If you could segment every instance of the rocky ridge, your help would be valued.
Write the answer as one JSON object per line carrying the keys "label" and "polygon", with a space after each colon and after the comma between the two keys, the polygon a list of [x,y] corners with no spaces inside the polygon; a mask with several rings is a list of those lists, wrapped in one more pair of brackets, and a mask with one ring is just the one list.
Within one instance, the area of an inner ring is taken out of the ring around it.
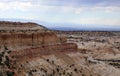
{"label": "rocky ridge", "polygon": [[47,28],[41,25],[35,23],[29,22],[24,23],[20,22],[14,22],[4,21],[0,21],[0,30],[2,31],[6,30],[7,31],[11,30],[9,31],[13,30],[12,31],[16,30],[14,31],[23,30],[40,30],[38,31],[42,30],[40,31],[44,30],[47,30]]}

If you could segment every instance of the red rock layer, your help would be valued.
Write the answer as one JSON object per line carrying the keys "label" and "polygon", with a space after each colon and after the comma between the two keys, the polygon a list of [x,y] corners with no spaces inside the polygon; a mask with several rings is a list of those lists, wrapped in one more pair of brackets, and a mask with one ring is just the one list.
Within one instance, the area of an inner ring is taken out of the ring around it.
{"label": "red rock layer", "polygon": [[30,46],[43,45],[43,44],[46,45],[44,44],[50,45],[63,42],[66,42],[66,39],[65,38],[61,39],[63,38],[58,38],[54,32],[40,32],[42,33],[38,32],[40,33],[7,33],[3,34],[5,33],[0,33],[0,45],[11,46]]}
{"label": "red rock layer", "polygon": [[38,57],[42,55],[46,55],[54,53],[58,53],[62,52],[66,53],[64,52],[73,52],[77,51],[77,45],[73,43],[65,43],[63,44],[49,45],[38,47],[23,49],[24,50],[12,51],[13,52],[9,55],[12,57],[13,55],[15,59],[16,58],[18,60],[20,60],[22,58],[23,60],[23,56],[25,58],[26,57],[33,58]]}

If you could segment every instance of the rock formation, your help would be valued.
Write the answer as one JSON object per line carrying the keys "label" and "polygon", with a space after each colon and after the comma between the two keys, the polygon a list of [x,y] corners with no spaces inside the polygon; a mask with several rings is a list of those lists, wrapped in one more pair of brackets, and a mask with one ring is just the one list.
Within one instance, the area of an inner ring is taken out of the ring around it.
{"label": "rock formation", "polygon": [[59,43],[63,43],[66,41],[56,36],[57,35],[53,32],[42,32],[34,33],[36,32],[32,33],[0,33],[0,43],[1,47],[3,45],[10,47],[10,46],[15,47],[20,46],[18,47],[26,46],[30,46],[43,45],[47,45],[45,44],[50,45]]}
{"label": "rock formation", "polygon": [[[13,70],[8,73],[7,71],[5,72],[7,76],[10,73],[15,72],[16,70],[16,75],[22,76],[25,74],[19,74],[19,70],[20,70],[18,63],[19,64],[21,65],[24,61],[28,60],[33,61],[29,59],[35,59],[42,56],[47,55],[53,54],[55,53],[59,53],[76,52],[77,50],[77,45],[73,43],[66,43],[66,41],[67,41],[65,37],[58,37],[55,32],[49,30],[44,27],[39,25],[35,23],[29,23],[31,22],[26,23],[16,22],[12,22],[0,21],[0,42],[1,56],[0,58],[2,63],[0,64],[6,65],[6,69],[4,66],[5,69]],[[3,56],[3,55],[6,51],[7,53],[7,55]],[[5,50],[10,50],[10,53],[9,53]],[[7,60],[6,58],[7,56]],[[3,60],[4,58],[4,62]],[[6,63],[7,61],[7,65]],[[25,71],[24,69],[23,71]],[[3,72],[2,73],[3,75]]]}

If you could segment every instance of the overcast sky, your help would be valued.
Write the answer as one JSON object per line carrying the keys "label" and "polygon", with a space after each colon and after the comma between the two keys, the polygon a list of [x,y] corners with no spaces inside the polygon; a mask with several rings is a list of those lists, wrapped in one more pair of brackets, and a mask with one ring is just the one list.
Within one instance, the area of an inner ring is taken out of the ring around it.
{"label": "overcast sky", "polygon": [[49,22],[64,22],[80,24],[88,24],[109,25],[120,26],[120,0],[0,0],[0,18],[9,18],[28,19],[44,21]]}

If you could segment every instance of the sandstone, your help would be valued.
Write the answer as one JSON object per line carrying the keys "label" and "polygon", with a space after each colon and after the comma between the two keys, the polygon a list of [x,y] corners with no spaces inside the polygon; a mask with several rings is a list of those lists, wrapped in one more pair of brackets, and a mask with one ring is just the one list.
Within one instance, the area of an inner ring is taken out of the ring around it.
{"label": "sandstone", "polygon": [[16,48],[15,47],[31,46],[42,45],[49,45],[61,43],[65,43],[66,41],[64,37],[64,39],[57,37],[55,33],[53,32],[40,32],[38,33],[0,33],[0,46],[6,45],[5,46]]}

